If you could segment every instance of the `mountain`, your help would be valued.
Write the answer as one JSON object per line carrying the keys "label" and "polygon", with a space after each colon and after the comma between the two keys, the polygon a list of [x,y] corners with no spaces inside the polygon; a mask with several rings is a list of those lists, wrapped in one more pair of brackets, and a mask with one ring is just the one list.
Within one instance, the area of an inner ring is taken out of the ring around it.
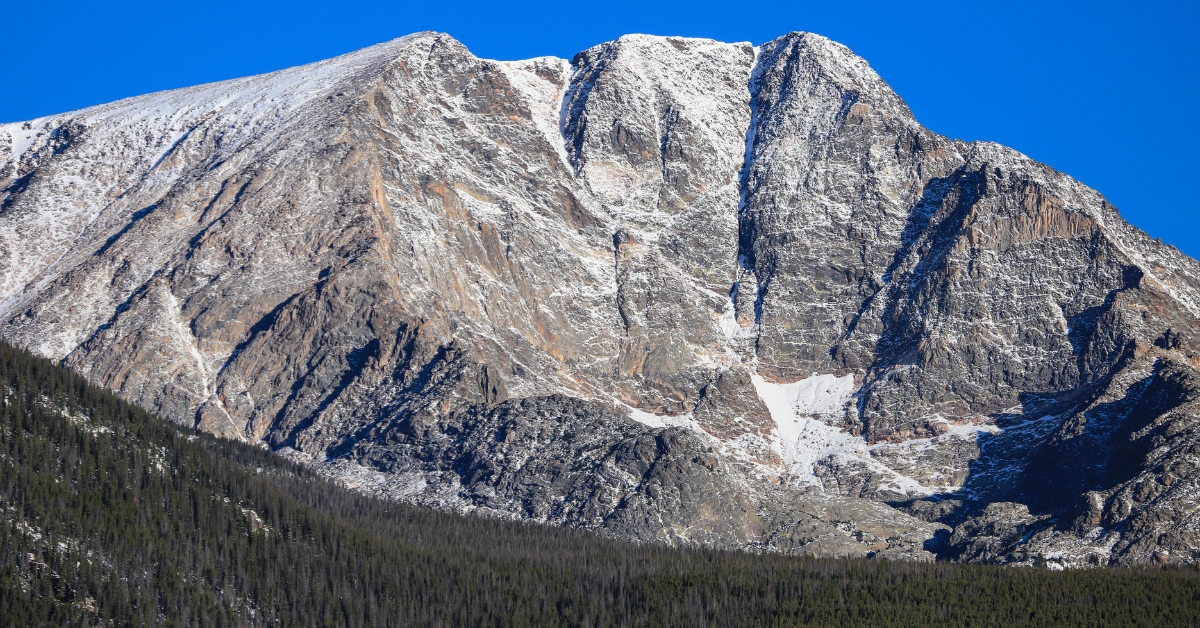
{"label": "mountain", "polygon": [[1064,566],[1191,562],[1200,557],[1196,411],[1200,294],[1198,263],[1129,225],[1097,192],[1008,148],[947,139],[921,127],[903,102],[859,56],[821,36],[795,32],[760,46],[631,35],[563,59],[480,60],[446,34],[420,33],[319,63],[259,76],[140,97],[0,128],[0,336],[65,365],[157,414],[207,432],[258,443],[367,492],[415,504],[572,526],[627,539],[836,556],[864,555]]}
{"label": "mountain", "polygon": [[0,626],[459,626],[777,626],[781,625],[926,626],[936,622],[988,626],[1194,625],[1200,616],[1200,572],[1193,568],[1050,571],[986,566],[811,558],[630,544],[563,528],[453,515],[360,495],[250,444],[198,434],[129,405],[66,369],[0,342]]}

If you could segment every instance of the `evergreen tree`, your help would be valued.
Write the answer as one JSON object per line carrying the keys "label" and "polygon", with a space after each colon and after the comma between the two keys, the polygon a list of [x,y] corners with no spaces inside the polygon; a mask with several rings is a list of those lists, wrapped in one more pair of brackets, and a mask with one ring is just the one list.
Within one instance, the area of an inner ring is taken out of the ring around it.
{"label": "evergreen tree", "polygon": [[1193,568],[1053,572],[1039,569],[810,558],[629,544],[568,529],[452,515],[378,500],[349,491],[259,448],[188,431],[127,404],[69,371],[0,341],[0,625],[11,626],[713,626],[1200,626],[1200,572]]}

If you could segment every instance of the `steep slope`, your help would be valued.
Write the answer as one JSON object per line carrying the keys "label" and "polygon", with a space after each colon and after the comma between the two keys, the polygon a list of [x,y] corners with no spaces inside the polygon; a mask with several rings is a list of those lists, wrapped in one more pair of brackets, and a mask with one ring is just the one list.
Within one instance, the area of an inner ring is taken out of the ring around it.
{"label": "steep slope", "polygon": [[[827,40],[800,35],[769,43],[753,82],[757,111],[742,250],[755,271],[759,372],[793,380],[811,372],[854,373],[863,383],[845,418],[848,429],[865,436],[884,471],[851,457],[834,456],[818,463],[826,489],[901,502],[920,493],[897,485],[890,472],[898,471],[930,489],[964,484],[969,502],[948,516],[935,504],[938,520],[952,524],[996,501],[1021,502],[1036,514],[1014,528],[1001,560],[1060,559],[1066,563],[1196,558],[1195,471],[1189,403],[1195,363],[1197,263],[1129,226],[1096,192],[1003,146],[950,142],[917,126],[903,104],[864,64]],[[970,443],[963,443],[963,430],[974,424],[982,429]],[[978,533],[962,529],[952,539],[966,543]],[[963,545],[950,552],[979,557]]]}
{"label": "steep slope", "polygon": [[836,554],[862,553],[1070,564],[1190,560],[1200,554],[1190,422],[1200,295],[1196,262],[1128,225],[1095,191],[996,144],[951,141],[921,127],[899,97],[858,56],[819,35],[793,33],[759,47],[702,40],[630,36],[581,52],[574,60],[486,61],[443,34],[417,34],[311,66],[124,101],[0,129],[0,252],[4,261],[0,334],[74,368],[136,403],[205,431],[259,442],[377,492],[419,503],[586,527],[634,538]]}
{"label": "steep slope", "polygon": [[5,627],[76,625],[161,626],[427,626],[612,625],[765,626],[796,624],[921,626],[937,620],[988,626],[1188,624],[1200,616],[1200,574],[1194,569],[1155,569],[1059,573],[961,565],[921,565],[858,559],[810,559],[618,542],[567,529],[452,515],[369,498],[331,483],[254,446],[194,433],[122,402],[66,369],[0,342],[0,622]]}

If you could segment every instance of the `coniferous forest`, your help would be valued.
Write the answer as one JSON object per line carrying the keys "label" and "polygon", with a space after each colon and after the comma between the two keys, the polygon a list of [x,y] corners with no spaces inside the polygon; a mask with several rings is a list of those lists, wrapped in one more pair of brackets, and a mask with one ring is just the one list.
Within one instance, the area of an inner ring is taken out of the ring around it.
{"label": "coniferous forest", "polygon": [[439,513],[361,496],[258,448],[189,431],[129,405],[53,363],[0,342],[0,624],[7,626],[724,626],[1200,626],[1200,572],[1195,569],[1114,569],[1055,572],[1039,569],[812,558],[634,545],[570,530]]}

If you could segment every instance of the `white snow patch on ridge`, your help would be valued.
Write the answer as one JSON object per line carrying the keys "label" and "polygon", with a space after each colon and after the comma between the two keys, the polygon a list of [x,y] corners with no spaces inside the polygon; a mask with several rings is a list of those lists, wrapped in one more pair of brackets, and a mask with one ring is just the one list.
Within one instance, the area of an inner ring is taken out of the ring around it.
{"label": "white snow patch on ridge", "polygon": [[658,415],[641,410],[617,401],[618,406],[627,413],[628,417],[648,427],[655,428],[681,427],[689,429],[708,438],[712,438],[696,422],[691,412],[675,415]]}
{"label": "white snow patch on ridge", "polygon": [[787,384],[771,383],[755,373],[751,379],[758,395],[767,407],[776,426],[776,440],[774,447],[796,482],[809,484],[819,482],[813,473],[813,464],[819,460],[838,453],[851,453],[863,456],[868,455],[865,441],[828,424],[820,419],[839,416],[856,389],[853,374],[837,377],[831,374],[816,374],[803,380]]}
{"label": "white snow patch on ridge", "polygon": [[[555,57],[539,57],[530,60],[496,62],[515,89],[525,97],[532,113],[535,125],[554,149],[561,162],[570,172],[575,172],[566,151],[566,141],[562,134],[562,123],[561,118],[564,98],[572,68],[569,61]],[[564,82],[556,84],[537,74],[538,66],[557,67]]]}
{"label": "white snow patch on ridge", "polygon": [[19,123],[11,123],[9,124],[0,125],[0,129],[7,136],[11,151],[8,157],[14,165],[19,163],[21,157],[29,148],[35,144],[38,139],[38,129],[34,128],[25,128],[26,125]]}

